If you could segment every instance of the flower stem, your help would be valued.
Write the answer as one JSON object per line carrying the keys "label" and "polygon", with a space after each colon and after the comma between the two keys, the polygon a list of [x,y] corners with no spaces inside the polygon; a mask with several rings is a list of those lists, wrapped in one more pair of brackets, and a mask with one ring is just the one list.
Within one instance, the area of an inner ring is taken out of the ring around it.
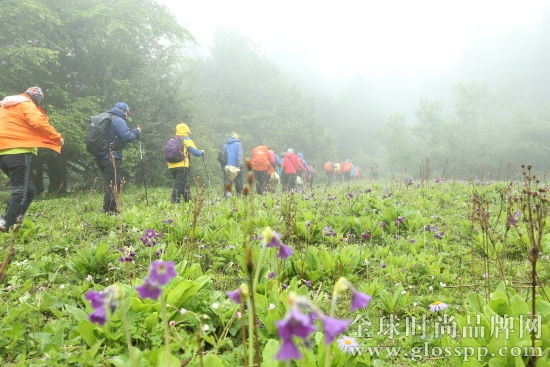
{"label": "flower stem", "polygon": [[[331,358],[331,345],[326,345],[325,348],[324,363],[324,367],[328,367],[330,366]],[[337,301],[338,295],[335,291],[333,294],[329,315],[329,316],[334,317],[336,310]]]}
{"label": "flower stem", "polygon": [[126,339],[129,356],[130,362],[130,366],[132,367],[136,367],[138,366],[138,362],[135,357],[135,353],[133,349],[131,338],[131,336],[129,328],[127,315],[125,306],[123,302],[121,302],[119,309],[120,309],[120,313],[124,331]]}
{"label": "flower stem", "polygon": [[164,340],[166,351],[168,351],[169,333],[168,315],[167,314],[166,302],[165,298],[161,295],[160,299],[161,307],[161,314],[164,332]]}

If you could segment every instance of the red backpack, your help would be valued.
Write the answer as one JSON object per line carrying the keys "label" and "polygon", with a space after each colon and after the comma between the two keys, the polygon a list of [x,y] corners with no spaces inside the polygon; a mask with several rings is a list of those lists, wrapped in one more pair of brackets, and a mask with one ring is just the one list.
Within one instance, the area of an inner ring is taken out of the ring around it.
{"label": "red backpack", "polygon": [[324,171],[329,172],[329,171],[333,171],[333,166],[331,161],[328,161],[324,163],[323,167]]}

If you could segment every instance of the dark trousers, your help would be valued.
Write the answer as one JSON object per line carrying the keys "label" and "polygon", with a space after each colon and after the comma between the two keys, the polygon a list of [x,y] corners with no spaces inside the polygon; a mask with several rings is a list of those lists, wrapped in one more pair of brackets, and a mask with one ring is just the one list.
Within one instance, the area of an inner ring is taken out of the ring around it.
{"label": "dark trousers", "polygon": [[243,170],[241,169],[237,175],[233,180],[229,179],[229,178],[224,170],[224,196],[226,196],[232,191],[232,187],[234,184],[236,194],[242,194],[243,188]]}
{"label": "dark trousers", "polygon": [[256,183],[256,190],[258,194],[263,194],[267,192],[267,188],[269,177],[268,172],[269,171],[266,170],[262,171],[254,171],[254,176]]}
{"label": "dark trousers", "polygon": [[287,191],[294,190],[296,187],[296,181],[297,173],[292,173],[294,174],[283,174],[281,181],[283,189],[283,191]]}
{"label": "dark trousers", "polygon": [[104,189],[103,212],[111,214],[116,214],[120,213],[120,197],[122,177],[121,166],[121,159],[105,159],[101,158],[96,160],[97,163],[103,176]]}
{"label": "dark trousers", "polygon": [[9,177],[10,183],[11,193],[5,218],[6,222],[6,226],[8,229],[17,222],[21,222],[34,197],[36,191],[31,179],[31,169],[32,153],[21,153],[23,154],[0,155],[0,165],[3,172]]}
{"label": "dark trousers", "polygon": [[189,167],[177,167],[169,169],[169,170],[174,178],[174,182],[171,197],[171,202],[175,203],[179,203],[182,196],[185,202],[191,201],[190,187],[187,183],[187,179],[189,171]]}

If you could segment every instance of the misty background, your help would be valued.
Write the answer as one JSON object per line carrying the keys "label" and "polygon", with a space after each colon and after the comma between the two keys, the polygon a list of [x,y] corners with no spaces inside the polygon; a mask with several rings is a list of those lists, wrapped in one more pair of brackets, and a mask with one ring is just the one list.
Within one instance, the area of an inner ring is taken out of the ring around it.
{"label": "misty background", "polygon": [[162,0],[191,31],[196,30],[201,55],[207,59],[216,45],[216,35],[233,32],[248,40],[258,54],[273,63],[283,77],[314,101],[318,121],[328,128],[333,150],[312,152],[318,168],[323,159],[342,160],[349,158],[369,175],[420,176],[428,169],[436,176],[446,178],[472,176],[499,179],[519,176],[521,164],[530,163],[545,174],[550,166],[548,162],[550,75],[550,49],[545,46],[550,40],[550,3],[546,1],[510,2],[466,2],[454,5],[430,1],[414,2],[391,1],[387,7],[373,7],[371,2],[345,1],[337,5],[306,1],[295,6],[284,1],[272,6],[239,1],[222,9],[223,16],[207,16],[203,8],[213,9],[220,2],[211,1],[203,5],[178,5],[176,1]]}
{"label": "misty background", "polygon": [[0,36],[0,96],[19,94],[31,85],[40,85],[47,95],[43,104],[53,125],[62,133],[66,143],[60,156],[43,149],[33,163],[36,183],[49,177],[51,193],[98,185],[99,175],[93,158],[85,150],[86,127],[89,116],[108,110],[116,101],[127,101],[133,113],[128,125],[143,127],[142,155],[135,143],[127,146],[124,152],[123,172],[129,184],[170,185],[172,180],[163,158],[163,143],[174,134],[176,123],[188,122],[197,147],[206,151],[205,161],[193,160],[192,174],[198,185],[221,185],[222,175],[215,154],[233,130],[239,133],[247,156],[255,146],[263,144],[280,153],[292,148],[316,168],[318,182],[322,182],[323,162],[349,159],[370,178],[399,179],[412,177],[423,179],[504,179],[520,177],[522,163],[533,164],[540,177],[549,172],[550,72],[550,7],[548,1],[504,2],[489,1],[454,4],[434,0],[377,2],[345,0],[338,3],[311,0],[270,2],[246,0],[223,1],[129,0],[0,0],[3,30]]}

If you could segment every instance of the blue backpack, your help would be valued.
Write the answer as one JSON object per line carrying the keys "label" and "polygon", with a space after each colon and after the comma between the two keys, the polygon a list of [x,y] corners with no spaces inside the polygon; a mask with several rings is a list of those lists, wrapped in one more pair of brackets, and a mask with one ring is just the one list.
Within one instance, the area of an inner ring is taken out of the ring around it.
{"label": "blue backpack", "polygon": [[168,139],[165,144],[164,149],[164,156],[166,161],[170,163],[175,163],[180,162],[185,160],[183,140],[185,138],[175,136]]}

